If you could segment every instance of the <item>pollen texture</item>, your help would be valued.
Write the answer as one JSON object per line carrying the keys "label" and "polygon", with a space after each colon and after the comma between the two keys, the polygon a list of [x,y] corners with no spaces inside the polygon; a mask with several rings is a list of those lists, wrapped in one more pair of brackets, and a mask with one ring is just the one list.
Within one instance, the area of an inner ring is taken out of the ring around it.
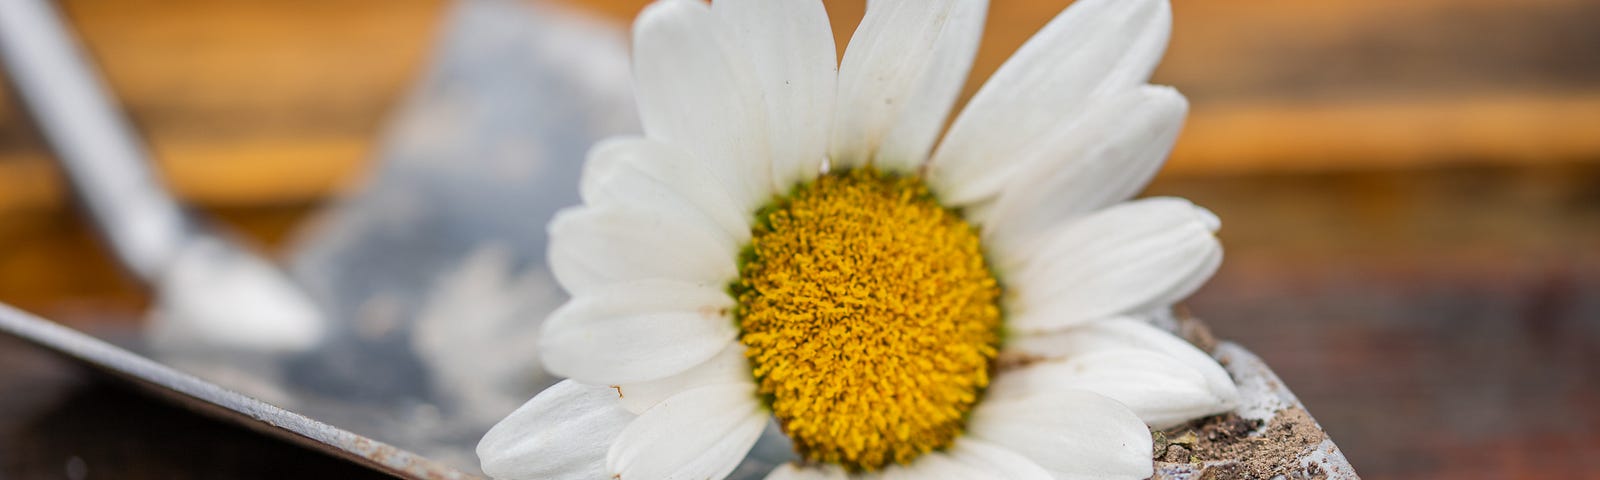
{"label": "pollen texture", "polygon": [[826,174],[762,211],[733,290],[738,299],[741,335],[759,387],[799,454],[812,461],[841,464],[855,471],[873,471],[891,463],[906,463],[920,455],[949,445],[962,433],[966,416],[989,383],[990,365],[998,350],[1001,313],[998,304],[1001,288],[985,263],[977,231],[955,212],[940,206],[918,177],[885,175],[869,168]]}

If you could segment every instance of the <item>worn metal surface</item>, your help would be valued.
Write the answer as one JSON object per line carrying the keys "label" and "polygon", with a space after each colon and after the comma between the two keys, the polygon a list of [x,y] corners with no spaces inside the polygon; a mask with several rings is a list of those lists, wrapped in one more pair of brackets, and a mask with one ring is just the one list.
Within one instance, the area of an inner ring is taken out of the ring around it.
{"label": "worn metal surface", "polygon": [[401,477],[423,479],[464,479],[472,476],[435,461],[280,408],[179,371],[90,336],[0,304],[0,331],[20,338],[131,382],[157,395],[203,413],[236,422],[247,427]]}
{"label": "worn metal surface", "polygon": [[[1214,355],[1230,374],[1239,388],[1242,401],[1235,413],[1244,419],[1262,422],[1250,435],[1258,435],[1272,427],[1272,422],[1281,412],[1291,409],[1306,409],[1300,401],[1264,362],[1241,346],[1223,341],[1215,348]],[[1286,469],[1280,478],[1291,480],[1329,479],[1334,480],[1352,480],[1360,478],[1330,437],[1317,424],[1316,431],[1323,437],[1309,449],[1301,451],[1300,457],[1277,463],[1295,466]],[[1233,478],[1220,473],[1248,459],[1238,458],[1226,460],[1212,460],[1190,463],[1177,463],[1157,461],[1154,479],[1165,480],[1198,480],[1212,478]]]}
{"label": "worn metal surface", "polygon": [[[508,0],[475,0],[458,3],[446,19],[430,68],[389,126],[371,173],[355,194],[334,203],[298,235],[287,256],[290,274],[330,320],[312,349],[283,352],[240,348],[225,335],[194,335],[208,331],[254,340],[278,334],[225,327],[264,309],[216,291],[216,275],[186,283],[192,297],[226,302],[194,322],[174,322],[165,300],[150,315],[143,341],[129,341],[129,347],[182,371],[285,409],[314,418],[354,437],[328,436],[325,442],[377,464],[393,464],[390,444],[425,455],[432,466],[446,465],[455,472],[477,472],[474,448],[483,431],[555,379],[543,373],[533,343],[542,319],[566,298],[544,267],[546,225],[557,210],[578,202],[577,185],[586,149],[604,137],[638,130],[629,83],[625,37],[620,29],[553,6]],[[142,167],[129,148],[119,148],[127,165]],[[202,258],[203,267],[222,264],[218,254]],[[254,404],[229,404],[250,412]]]}
{"label": "worn metal surface", "polygon": [[556,379],[542,372],[535,346],[541,319],[567,298],[545,267],[546,225],[559,209],[578,203],[577,183],[587,148],[604,137],[637,131],[623,31],[547,5],[495,0],[476,0],[460,3],[446,22],[430,69],[389,127],[373,171],[356,193],[330,206],[289,246],[290,273],[341,320],[331,327],[326,347],[287,364],[282,385],[298,412],[413,450],[466,471],[477,471],[474,446],[488,428]]}

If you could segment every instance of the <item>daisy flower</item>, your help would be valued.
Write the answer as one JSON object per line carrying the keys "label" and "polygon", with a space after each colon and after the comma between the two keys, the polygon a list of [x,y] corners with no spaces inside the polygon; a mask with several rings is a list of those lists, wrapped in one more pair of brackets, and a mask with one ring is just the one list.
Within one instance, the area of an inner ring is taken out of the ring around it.
{"label": "daisy flower", "polygon": [[609,139],[591,150],[580,187],[584,205],[561,212],[550,226],[549,267],[572,298],[546,321],[538,347],[547,370],[569,378],[539,394],[488,432],[477,449],[484,471],[498,478],[720,478],[729,475],[773,420],[802,460],[775,470],[769,478],[838,478],[877,474],[930,478],[1145,478],[1152,475],[1150,430],[1229,410],[1239,395],[1227,374],[1208,355],[1142,319],[1191,294],[1221,262],[1214,215],[1179,198],[1131,200],[1163,162],[1181,128],[1188,104],[1174,89],[1146,84],[1166,45],[1172,16],[1166,0],[1081,0],[1054,19],[994,74],[939,139],[975,56],[987,7],[985,0],[874,0],[839,61],[825,10],[818,0],[661,0],[645,9],[634,24],[633,74],[644,137]]}

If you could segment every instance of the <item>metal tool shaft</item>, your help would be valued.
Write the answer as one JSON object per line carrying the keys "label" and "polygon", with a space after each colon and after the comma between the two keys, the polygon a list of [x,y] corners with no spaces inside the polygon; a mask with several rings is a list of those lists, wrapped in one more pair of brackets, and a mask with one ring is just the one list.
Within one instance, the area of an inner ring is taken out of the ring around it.
{"label": "metal tool shaft", "polygon": [[154,288],[158,313],[148,330],[157,348],[171,352],[186,349],[237,351],[301,351],[319,343],[326,326],[314,302],[274,265],[189,216],[152,171],[146,151],[110,99],[106,89],[70,35],[66,25],[49,0],[0,0],[0,57],[30,114],[35,118],[81,200],[124,265]]}
{"label": "metal tool shaft", "polygon": [[155,282],[195,228],[150,167],[146,151],[112,103],[101,80],[93,72],[50,0],[0,0],[0,58],[22,101],[40,127],[79,196],[112,245],[119,259],[132,271],[149,282]]}

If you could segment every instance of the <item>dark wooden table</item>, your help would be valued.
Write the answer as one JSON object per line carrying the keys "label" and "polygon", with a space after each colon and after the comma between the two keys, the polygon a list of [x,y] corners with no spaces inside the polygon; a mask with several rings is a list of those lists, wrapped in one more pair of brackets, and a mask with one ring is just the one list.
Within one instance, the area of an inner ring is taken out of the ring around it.
{"label": "dark wooden table", "polygon": [[12,337],[0,335],[0,479],[176,479],[389,478],[345,461],[274,439],[235,425],[199,415],[131,389],[124,382],[90,370]]}
{"label": "dark wooden table", "polygon": [[1568,166],[1543,168],[1456,168],[1397,173],[1359,173],[1307,176],[1264,176],[1163,182],[1154,187],[1157,192],[1181,194],[1213,208],[1223,219],[1222,237],[1229,255],[1217,277],[1188,303],[1211,324],[1219,337],[1235,340],[1259,354],[1302,399],[1364,478],[1537,479],[1600,478],[1600,317],[1600,166]]}

